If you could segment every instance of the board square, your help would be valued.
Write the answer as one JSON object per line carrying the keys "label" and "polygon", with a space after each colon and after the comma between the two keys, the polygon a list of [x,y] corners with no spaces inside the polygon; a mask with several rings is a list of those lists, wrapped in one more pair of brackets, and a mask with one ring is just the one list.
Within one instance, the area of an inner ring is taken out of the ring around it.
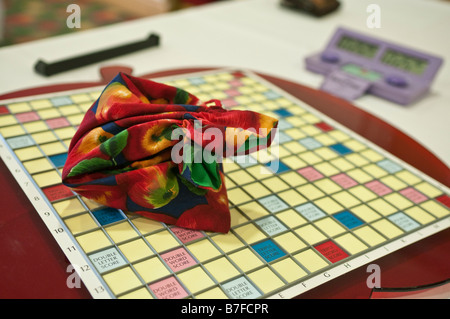
{"label": "board square", "polygon": [[365,186],[375,193],[380,196],[383,196],[392,192],[392,190],[388,187],[379,181],[377,180],[375,180],[365,184]]}
{"label": "board square", "polygon": [[170,277],[165,279],[164,279],[149,285],[149,287],[158,299],[181,299],[189,295],[188,294],[175,277]]}
{"label": "board square", "polygon": [[63,199],[74,196],[74,194],[69,188],[62,184],[58,184],[60,185],[56,185],[48,187],[43,189],[43,191],[49,201],[55,201]]}
{"label": "board square", "polygon": [[199,239],[204,237],[204,234],[200,231],[188,229],[177,227],[172,227],[171,230],[176,236],[183,244]]}
{"label": "board square", "polygon": [[333,215],[336,219],[349,229],[354,229],[352,228],[358,227],[364,224],[364,222],[360,220],[360,219],[350,212],[348,211],[344,211]]}
{"label": "board square", "polygon": [[301,174],[303,176],[310,181],[314,181],[324,177],[323,175],[312,167],[308,167],[300,169],[297,172]]}
{"label": "board square", "polygon": [[349,188],[353,186],[357,185],[357,182],[355,181],[350,177],[344,173],[342,173],[331,177],[331,179],[337,183],[342,187],[345,188]]}
{"label": "board square", "polygon": [[91,261],[99,272],[102,273],[115,269],[127,263],[115,247],[113,247],[108,249],[89,255]]}
{"label": "board square", "polygon": [[273,216],[269,216],[264,218],[260,219],[255,222],[264,232],[270,236],[273,236],[286,230],[287,230],[285,226],[275,217]]}
{"label": "board square", "polygon": [[427,197],[412,187],[408,187],[398,192],[416,204],[420,203],[428,199],[428,197]]}
{"label": "board square", "polygon": [[254,299],[259,297],[262,295],[254,285],[246,278],[242,276],[227,283],[223,284],[223,287],[227,295],[228,295],[233,299]]}
{"label": "board square", "polygon": [[330,240],[315,246],[313,247],[319,252],[327,259],[332,263],[335,263],[349,256],[348,254],[335,243]]}
{"label": "board square", "polygon": [[163,254],[161,254],[161,257],[166,264],[175,272],[185,269],[194,265],[198,263],[192,258],[192,257],[186,250],[186,249],[182,247],[177,249],[176,249]]}
{"label": "board square", "polygon": [[67,159],[68,154],[67,153],[63,153],[61,154],[60,154],[49,156],[49,158],[53,164],[56,168],[59,168],[63,167]]}
{"label": "board square", "polygon": [[118,210],[113,208],[105,207],[107,208],[100,209],[92,212],[94,216],[100,224],[100,225],[104,226],[125,219],[125,216]]}
{"label": "board square", "polygon": [[437,202],[438,201],[447,207],[450,208],[450,196],[443,194],[445,195],[442,195],[436,198]]}
{"label": "board square", "polygon": [[305,203],[307,204],[300,205],[294,208],[297,211],[304,217],[311,222],[326,216],[326,214],[316,206],[314,204],[310,203]]}
{"label": "board square", "polygon": [[329,147],[336,152],[341,155],[344,155],[352,153],[353,151],[344,145],[339,143],[338,144],[330,145]]}

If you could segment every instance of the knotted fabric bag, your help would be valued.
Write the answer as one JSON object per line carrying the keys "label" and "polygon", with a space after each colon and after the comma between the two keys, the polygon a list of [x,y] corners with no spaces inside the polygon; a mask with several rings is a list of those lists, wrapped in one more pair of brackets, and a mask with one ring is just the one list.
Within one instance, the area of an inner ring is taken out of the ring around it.
{"label": "knotted fabric bag", "polygon": [[63,183],[80,195],[107,206],[138,214],[162,222],[192,229],[227,233],[230,227],[230,213],[222,166],[222,157],[241,155],[269,146],[278,122],[274,118],[250,111],[223,109],[219,101],[213,100],[203,103],[195,96],[181,89],[156,82],[119,73],[104,89],[100,96],[88,110],[71,142],[62,175]]}

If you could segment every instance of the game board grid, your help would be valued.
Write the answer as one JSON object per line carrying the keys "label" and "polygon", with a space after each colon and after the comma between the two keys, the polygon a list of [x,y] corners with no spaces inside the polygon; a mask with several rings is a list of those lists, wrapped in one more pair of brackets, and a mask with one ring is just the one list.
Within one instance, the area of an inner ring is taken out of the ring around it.
{"label": "game board grid", "polygon": [[[250,197],[248,201],[237,204],[231,203],[232,217],[239,213],[243,218],[234,218],[231,233],[241,242],[242,246],[226,251],[224,250],[213,240],[221,235],[199,232],[201,237],[183,244],[174,233],[172,227],[161,223],[161,229],[145,234],[140,233],[133,221],[137,221],[140,217],[127,214],[121,216],[125,218],[107,225],[100,225],[94,214],[103,207],[91,207],[80,197],[72,193],[73,197],[67,197],[53,202],[53,204],[76,198],[85,210],[62,218],[67,222],[71,219],[87,214],[95,221],[96,227],[75,234],[75,238],[100,230],[109,239],[109,245],[86,253],[91,256],[98,252],[113,248],[119,253],[125,262],[122,266],[102,273],[103,278],[120,270],[130,268],[138,280],[137,286],[114,294],[118,297],[134,296],[134,293],[141,292],[143,287],[152,298],[157,296],[149,287],[156,281],[146,282],[133,265],[157,258],[170,274],[154,280],[159,282],[163,279],[175,278],[182,289],[186,291],[185,297],[199,297],[215,289],[225,290],[226,284],[239,279],[244,282],[254,285],[252,292],[259,297],[264,297],[292,284],[277,270],[283,261],[293,263],[307,276],[322,271],[332,263],[316,250],[317,246],[330,239],[334,242],[336,237],[342,235],[342,232],[331,237],[318,227],[315,228],[326,238],[324,241],[310,244],[295,231],[306,225],[302,224],[293,228],[286,225],[279,216],[287,211],[291,211],[300,215],[295,209],[296,207],[286,202],[277,195],[279,201],[285,204],[283,210],[272,212],[266,210],[267,214],[259,217],[252,216],[242,207],[252,203],[259,203],[259,198],[247,190],[247,186],[253,183],[265,188],[264,182],[275,176],[283,177],[294,172],[300,176],[296,169],[291,167],[282,167],[285,171],[277,175],[259,176],[252,181],[247,182],[231,177],[233,172],[239,170],[248,174],[253,177],[252,167],[264,167],[265,161],[255,157],[253,162],[235,166],[233,170],[226,170],[230,163],[225,164],[228,190],[239,189]],[[366,160],[366,166],[381,162],[380,158],[375,162],[376,155],[368,149],[360,143],[356,142],[344,133],[329,133],[333,131],[321,130],[321,119],[301,108],[296,108],[295,104],[275,93],[260,94],[268,89],[253,79],[244,77],[240,79],[247,83],[243,92],[247,94],[253,94],[251,98],[241,98],[240,101],[248,104],[234,103],[229,99],[227,107],[239,109],[257,105],[258,111],[271,114],[281,119],[280,124],[281,141],[279,141],[279,146],[283,154],[300,158],[302,154],[308,153],[315,162],[308,163],[308,167],[312,167],[316,164],[325,163],[339,173],[347,173],[354,169],[360,169],[357,165],[353,165],[350,160],[345,166],[342,162],[336,167],[337,163],[332,160],[337,158],[324,151],[331,145],[339,144],[352,147],[355,155],[357,151],[367,155],[355,160],[360,162],[361,158]],[[255,251],[254,245],[271,240],[277,246],[277,237],[288,235],[304,244],[302,248],[289,252],[278,244],[278,248],[284,255],[274,260],[268,261]],[[183,247],[193,260],[194,264],[175,273],[164,261],[160,255]],[[188,82],[193,85],[202,84],[202,89],[211,92],[211,95],[202,93],[200,95],[203,99],[225,97],[216,93],[227,88],[233,97],[239,100],[239,81],[234,81],[232,85],[222,81],[215,85],[211,85],[198,79]],[[194,269],[201,269],[210,281],[210,285],[192,293],[179,277],[190,273]],[[140,239],[151,249],[152,254],[137,260],[129,261],[122,252],[120,247]],[[222,260],[223,258],[239,272],[223,281],[218,281],[204,265]],[[230,256],[234,253],[238,253],[248,249],[261,261],[260,265],[248,271],[242,270]],[[148,242],[147,237],[168,231],[177,242],[177,246],[166,250],[158,251]],[[314,271],[310,270],[296,259],[296,255],[309,250],[315,252],[321,258],[326,266]],[[208,241],[219,253],[211,258],[201,261],[189,250],[189,246],[202,241]],[[128,223],[136,231],[137,237],[132,237],[118,243],[108,234],[108,229],[123,223]],[[264,292],[251,278],[260,274],[272,274],[275,283],[278,277],[279,287],[273,287]],[[251,227],[266,235],[252,242],[248,243],[238,230],[243,227]],[[264,229],[259,222],[268,218],[273,218],[282,231],[272,234],[264,233]],[[315,222],[329,218],[333,219],[335,215],[326,213],[320,219],[312,221],[305,221],[307,225],[315,226]],[[354,228],[345,230],[361,240],[368,247],[373,248],[353,232],[364,226],[360,225]],[[306,119],[296,117],[293,124],[289,122],[289,111],[297,115],[302,114]],[[231,80],[229,73],[225,73],[221,76],[209,76],[210,80],[215,78]],[[58,99],[54,106],[69,105],[69,100]],[[345,192],[364,185],[360,180],[351,187],[345,188]],[[323,196],[307,202],[312,202],[329,197],[339,191],[337,190]],[[282,191],[292,191],[297,192],[295,184],[288,185],[288,188]],[[276,103],[262,102],[268,97],[278,99]],[[318,146],[317,140],[309,138],[305,141],[305,136],[320,138],[322,147]],[[374,166],[370,166],[372,175],[381,172]],[[332,176],[323,176],[311,182],[313,184]],[[63,140],[57,137],[58,141],[64,143],[67,148],[70,139]],[[371,180],[376,181],[384,176],[371,176],[367,173]],[[385,241],[389,239],[375,229],[371,228],[382,237]],[[417,180],[411,186],[417,185],[423,181],[416,176]],[[41,150],[42,154],[50,162],[50,156]],[[296,145],[292,142],[298,143],[295,149],[283,145]],[[349,256],[357,256],[345,250],[341,250]],[[60,168],[53,164],[53,168],[60,174]],[[385,165],[390,165],[395,167],[395,163],[386,161]],[[392,176],[400,175],[403,169],[396,172]],[[381,216],[380,220],[388,220],[388,216]],[[72,127],[76,129],[77,122],[72,122]],[[402,189],[397,189],[394,194],[398,194]],[[363,225],[370,227],[368,222],[364,222]],[[285,109],[279,109],[280,105],[284,105]],[[341,155],[339,159],[344,158],[348,155]],[[299,281],[304,277],[299,277],[295,282]],[[72,115],[76,114],[68,108]],[[40,113],[48,115],[52,112]],[[54,112],[53,116],[60,115]],[[412,206],[419,207],[418,203]],[[40,145],[35,142],[40,150]],[[383,197],[377,195],[377,199]],[[383,160],[385,158],[378,154]],[[339,220],[334,219],[338,224]],[[252,83],[252,87],[247,85]]]}

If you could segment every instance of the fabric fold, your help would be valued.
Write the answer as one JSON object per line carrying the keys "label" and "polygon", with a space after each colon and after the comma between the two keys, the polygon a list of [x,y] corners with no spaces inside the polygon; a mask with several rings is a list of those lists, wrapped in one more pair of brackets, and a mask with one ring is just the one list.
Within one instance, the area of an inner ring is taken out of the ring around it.
{"label": "fabric fold", "polygon": [[160,83],[119,73],[105,88],[86,114],[70,144],[67,160],[62,173],[63,183],[80,195],[93,200],[103,205],[139,214],[155,220],[185,228],[226,233],[230,227],[229,205],[221,162],[224,157],[243,155],[270,146],[277,123],[277,119],[255,112],[223,109],[219,100],[203,102],[193,95],[181,89]]}

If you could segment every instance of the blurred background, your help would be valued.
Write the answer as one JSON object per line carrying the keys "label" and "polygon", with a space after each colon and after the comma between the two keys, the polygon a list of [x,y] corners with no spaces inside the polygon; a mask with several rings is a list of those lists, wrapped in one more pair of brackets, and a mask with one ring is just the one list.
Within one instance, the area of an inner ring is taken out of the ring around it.
{"label": "blurred background", "polygon": [[[0,0],[0,46],[4,46],[21,43],[48,37],[97,27],[120,22],[169,12],[207,4],[216,0],[68,0],[64,1],[60,0]],[[81,16],[81,29],[69,29],[65,23],[71,12],[66,12],[68,5],[73,3],[80,6]]]}

